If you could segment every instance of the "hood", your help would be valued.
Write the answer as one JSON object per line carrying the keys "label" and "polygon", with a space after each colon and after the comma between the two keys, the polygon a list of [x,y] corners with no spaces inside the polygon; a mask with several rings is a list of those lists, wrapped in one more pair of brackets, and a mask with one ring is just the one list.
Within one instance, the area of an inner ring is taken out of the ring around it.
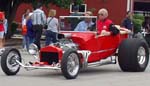
{"label": "hood", "polygon": [[83,32],[73,32],[75,31],[71,32],[72,31],[68,32],[70,31],[66,32],[60,32],[65,35],[63,36],[66,36],[68,38],[69,38],[73,40],[73,42],[78,43],[83,43],[89,41],[89,40],[94,38],[96,34],[97,33],[89,31]]}

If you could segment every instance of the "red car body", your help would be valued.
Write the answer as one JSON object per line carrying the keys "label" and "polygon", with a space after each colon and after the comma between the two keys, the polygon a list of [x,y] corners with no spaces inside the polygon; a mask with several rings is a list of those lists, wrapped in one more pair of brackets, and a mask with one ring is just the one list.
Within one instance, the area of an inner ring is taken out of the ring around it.
{"label": "red car body", "polygon": [[[118,58],[118,62],[120,67],[122,71],[135,72],[141,72],[145,71],[149,61],[149,51],[148,46],[146,42],[143,38],[128,38],[128,34],[132,32],[131,31],[116,25],[120,32],[116,35],[114,35],[98,34],[96,29],[96,25],[90,28],[89,27],[87,31],[75,31],[71,29],[70,28],[68,32],[68,26],[71,27],[70,17],[72,18],[72,16],[62,16],[60,22],[60,27],[63,27],[62,28],[57,37],[59,41],[55,43],[51,43],[50,45],[42,47],[39,52],[37,45],[35,44],[31,44],[29,48],[29,53],[35,57],[36,61],[32,62],[30,61],[27,63],[22,62],[22,60],[20,52],[15,48],[5,48],[1,56],[1,65],[3,72],[7,75],[15,75],[19,72],[20,68],[21,67],[22,67],[28,70],[39,69],[44,69],[61,70],[63,74],[66,79],[74,79],[77,77],[80,70],[88,67],[92,67],[110,64],[116,64]],[[73,16],[73,18],[78,18],[81,22],[82,18],[86,18],[87,17],[85,16]],[[64,27],[66,22],[67,20],[67,27]],[[94,22],[98,19],[93,19]],[[96,17],[90,17],[92,18],[98,18]],[[90,16],[87,16],[88,19],[89,17]],[[65,17],[66,19],[64,22]]]}
{"label": "red car body", "polygon": [[[122,40],[126,39],[129,36],[126,34],[119,34],[115,36],[111,35],[112,36],[105,36],[95,37],[98,35],[94,32],[89,31],[85,32],[71,32],[73,31],[69,32],[70,31],[66,32],[60,32],[63,34],[69,34],[67,33],[71,34],[70,40],[71,38],[73,42],[77,44],[78,44],[79,51],[80,50],[87,50],[91,51],[91,53],[89,57],[88,58],[88,63],[99,61],[102,59],[104,59],[115,54],[118,47]],[[49,46],[42,48],[40,51],[40,57],[41,59],[43,58],[41,54],[43,52],[54,52],[58,54],[58,60],[61,60],[63,55],[63,50],[61,48],[54,46]],[[42,61],[44,60],[40,60]]]}

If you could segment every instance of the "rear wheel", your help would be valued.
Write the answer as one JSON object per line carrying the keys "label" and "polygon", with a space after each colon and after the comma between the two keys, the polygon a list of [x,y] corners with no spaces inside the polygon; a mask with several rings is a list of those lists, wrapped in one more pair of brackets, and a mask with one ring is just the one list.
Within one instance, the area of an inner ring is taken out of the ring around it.
{"label": "rear wheel", "polygon": [[123,41],[121,44],[119,48],[118,55],[118,59],[120,67],[123,71],[139,72],[141,72],[145,70],[148,64],[149,58],[149,53],[148,46],[145,40],[144,39],[140,39],[134,38],[132,39],[128,39]]}
{"label": "rear wheel", "polygon": [[63,74],[65,78],[70,79],[75,79],[77,77],[80,67],[80,62],[78,53],[74,50],[73,49],[69,49],[64,53],[61,64],[61,69]]}
{"label": "rear wheel", "polygon": [[1,56],[1,65],[3,72],[7,75],[15,75],[19,72],[20,66],[16,61],[16,60],[21,62],[21,56],[18,50],[13,48],[7,48],[3,53]]}

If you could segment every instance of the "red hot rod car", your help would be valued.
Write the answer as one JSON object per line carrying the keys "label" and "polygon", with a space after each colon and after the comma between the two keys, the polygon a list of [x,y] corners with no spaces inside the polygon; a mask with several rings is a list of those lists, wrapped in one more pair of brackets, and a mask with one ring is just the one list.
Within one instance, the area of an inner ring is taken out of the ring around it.
{"label": "red hot rod car", "polygon": [[[61,70],[65,78],[69,79],[73,79],[76,78],[80,70],[88,67],[105,65],[108,64],[114,64],[116,63],[116,59],[118,59],[119,65],[122,71],[140,72],[145,70],[148,64],[149,58],[149,53],[148,46],[144,39],[134,38],[128,38],[128,33],[124,30],[120,30],[120,34],[113,36],[114,35],[106,36],[98,36],[96,30],[88,31],[67,31],[71,28],[66,28],[70,26],[71,26],[69,17],[62,16],[60,21],[62,25],[59,27],[62,28],[62,29],[58,35],[58,41],[57,43],[53,43],[38,50],[37,46],[35,44],[31,44],[30,46],[29,53],[33,55],[35,57],[39,59],[39,60],[34,62],[30,62],[27,64],[23,64],[22,59],[20,53],[17,49],[13,48],[6,48],[2,55],[1,56],[1,65],[2,69],[6,75],[16,75],[19,71],[20,67],[22,67],[28,70],[33,69],[48,69]],[[80,17],[76,18],[82,20],[82,18]],[[36,55],[38,54],[39,56]]]}

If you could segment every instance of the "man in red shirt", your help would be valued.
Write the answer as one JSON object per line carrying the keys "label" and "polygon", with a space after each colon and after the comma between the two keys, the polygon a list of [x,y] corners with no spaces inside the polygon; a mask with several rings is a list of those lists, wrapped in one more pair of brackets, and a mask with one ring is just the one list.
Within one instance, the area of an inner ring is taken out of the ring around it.
{"label": "man in red shirt", "polygon": [[5,16],[3,12],[0,12],[0,48],[4,47],[3,46],[3,42],[4,34],[4,23],[3,25],[5,17]]}
{"label": "man in red shirt", "polygon": [[119,31],[115,26],[111,20],[107,18],[108,16],[108,11],[104,8],[103,8],[99,10],[98,13],[99,20],[97,22],[98,34],[99,32],[100,36],[105,36],[112,35],[116,35],[120,32]]}

